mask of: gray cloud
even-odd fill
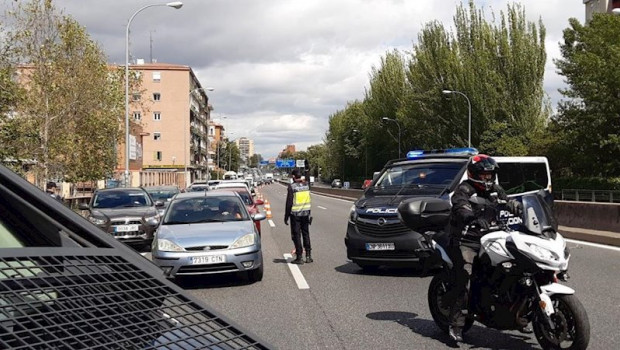
[[[457,1],[362,0],[185,0],[183,8],[178,10],[162,7],[149,8],[137,15],[131,25],[131,57],[149,59],[152,45],[153,57],[160,62],[190,65],[204,86],[214,87],[215,91],[209,93],[215,117],[227,116],[222,121],[228,131],[234,133],[233,138],[244,136],[254,139],[256,152],[266,157],[274,156],[288,144],[295,144],[299,150],[321,142],[327,128],[329,115],[346,106],[347,101],[362,99],[371,67],[379,63],[381,55],[391,49],[409,50],[422,27],[430,21],[436,20],[451,28]],[[84,25],[93,39],[99,42],[112,63],[123,63],[125,58],[125,30],[129,17],[143,6],[160,2],[147,0],[54,0],[55,5]],[[558,55],[557,45],[570,17],[583,18],[584,8],[581,1],[552,0],[522,0],[530,20],[541,18],[547,29],[547,48],[549,55],[545,78],[545,87],[555,104],[559,96],[557,89],[564,85],[551,60]],[[507,0],[488,0],[475,3],[497,12],[506,9]],[[3,9],[14,1],[2,0]]]

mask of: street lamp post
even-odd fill
[[[180,1],[175,1],[163,4],[153,4],[144,6],[135,12],[129,19],[126,27],[125,64],[125,141],[126,145],[125,164],[125,186],[129,188],[129,155],[130,151],[129,138],[130,133],[129,126],[129,36],[130,24],[137,14],[150,7],[161,6],[168,6],[179,10],[184,4]]]
[[[458,94],[464,96],[468,103],[468,147],[471,147],[471,104],[469,98],[463,93],[459,91],[451,90],[444,90],[441,92],[445,95],[454,94]]]
[[[401,156],[401,127],[399,122],[395,119],[391,119],[387,117],[383,117],[382,120],[387,121],[392,121],[396,123],[398,127],[398,158],[402,157]]]
[[[187,142],[187,136],[188,134],[187,125],[191,123],[191,115],[192,97],[193,93],[199,91],[203,90],[210,91],[214,91],[214,88],[208,87],[201,87],[193,89],[189,93],[189,117],[187,123],[184,122],[184,141],[183,145],[184,149],[184,168],[185,186],[187,187],[189,186],[188,169],[187,170],[188,165],[187,158],[188,160],[187,151],[190,146]],[[207,170],[208,168],[208,122],[207,125],[207,145],[206,143],[207,151]]]

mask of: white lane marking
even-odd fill
[[[320,209],[327,210],[327,208],[320,206],[316,206]]]
[[[290,263],[291,260],[292,262],[292,255],[287,253],[288,254],[283,254],[283,256],[286,260],[289,268],[298,287],[298,289],[309,289],[309,286],[300,270],[298,265]]]
[[[620,247],[610,246],[605,245],[601,244],[588,242],[577,240],[570,239],[566,239],[567,242],[570,242],[583,245],[591,246],[595,247],[600,248],[617,251],[620,251]]]
[[[268,219],[268,222],[270,226],[271,227],[273,227],[271,228],[275,227],[275,223],[270,219],[269,221]]]
[[[141,255],[146,257],[147,254],[150,254],[150,252],[142,252],[140,253]]]

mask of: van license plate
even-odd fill
[[[366,243],[366,250],[371,251],[378,251],[391,250],[395,250],[395,244],[393,243]]]
[[[192,257],[190,260],[191,264],[213,264],[222,263],[226,262],[226,256],[224,255],[215,255],[211,256],[204,256]]]

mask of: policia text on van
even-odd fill
[[[425,260],[430,256],[430,250],[420,233],[410,230],[399,221],[397,214],[397,206],[402,200],[413,197],[436,197],[448,200],[456,186],[467,177],[466,164],[470,157],[478,153],[474,147],[431,151],[410,151],[406,158],[389,161],[363,195],[351,208],[345,240],[348,258],[367,271],[383,266],[428,266],[434,262]],[[552,202],[550,170],[546,157],[493,157],[500,166],[498,181],[510,197],[518,197],[523,194],[545,190],[547,202]]]

